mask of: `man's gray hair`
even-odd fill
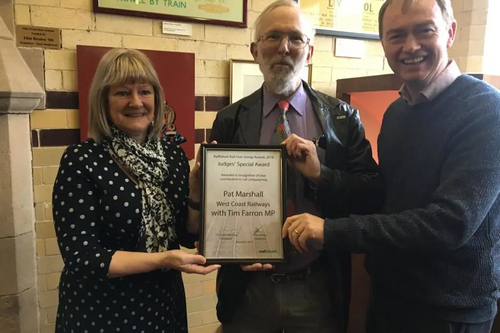
[[[316,32],[311,23],[303,13],[299,6],[295,1],[291,0],[279,0],[274,2],[269,5],[264,10],[257,18],[254,24],[255,33],[254,34],[254,41],[257,43],[260,37],[259,30],[260,32],[260,27],[263,17],[273,10],[279,7],[286,6],[296,8],[300,11],[301,21],[304,27],[303,33],[310,39],[310,44],[313,45],[314,37]]]
[[[453,11],[450,0],[436,0],[436,2],[440,8],[446,25],[450,27],[452,23],[455,19],[454,18]],[[395,0],[386,0],[380,9],[378,17],[379,25],[379,35],[382,40],[383,37],[383,18],[388,6],[390,6]],[[412,4],[419,0],[403,0],[403,11],[407,11]]]

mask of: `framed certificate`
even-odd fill
[[[262,86],[264,79],[262,72],[260,70],[259,65],[256,61],[249,60],[229,59],[230,71],[230,103],[233,103],[251,94]],[[312,64],[307,64],[301,72],[301,79],[311,85],[312,81]]]
[[[264,263],[281,262],[285,260],[284,241],[282,237],[282,227],[285,219],[286,185],[286,151],[284,146],[261,146],[210,144],[202,144],[202,187],[201,206],[202,224],[198,252],[205,257],[209,263]]]
[[[93,12],[102,13],[145,17],[157,19],[193,22],[247,28],[247,0],[174,0],[130,0],[126,1],[108,0],[93,0]]]
[[[369,40],[379,40],[378,27],[378,15],[381,7],[386,0],[293,0],[296,2],[315,28],[318,35],[331,35],[339,37]]]

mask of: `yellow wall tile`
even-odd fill
[[[82,30],[70,30],[64,29],[62,32],[62,38],[63,48],[70,50],[75,50],[77,45],[107,46],[110,47],[122,47],[122,36],[116,34]]]
[[[58,288],[60,278],[61,274],[59,273],[51,273],[46,275],[46,284],[47,290],[53,290]]]
[[[210,310],[204,311],[202,314],[203,319],[202,320],[203,324],[206,324],[217,323],[218,321],[215,308]]]
[[[205,30],[205,41],[218,43],[225,44],[230,41],[234,44],[240,44],[245,45],[249,47],[251,40],[251,29],[227,29],[227,27],[215,25],[206,25]]]
[[[60,255],[60,253],[56,238],[48,238],[46,239],[45,240],[45,248],[46,254],[47,256],[56,255]],[[46,288],[51,289],[48,284]],[[49,277],[47,280],[47,283],[49,283]]]
[[[77,72],[73,70],[71,71],[62,71],[63,79],[63,89],[67,91],[78,91]]]
[[[228,45],[227,50],[227,59],[246,60],[254,60],[252,55],[250,51],[250,47],[246,45]]]
[[[348,59],[346,58],[334,58],[333,53],[330,51],[315,51],[311,60],[313,67],[331,67],[336,64],[342,68],[346,68],[347,67]],[[345,62],[345,65],[339,63]]]
[[[215,280],[211,280],[209,281],[205,281],[204,284],[204,294],[214,294],[216,290],[216,282]]]
[[[43,183],[47,185],[51,185],[54,184],[55,179],[57,175],[59,168],[58,166],[48,166],[42,168],[43,178]]]
[[[52,306],[54,307],[50,307],[45,309],[43,309],[47,311],[47,315],[48,323],[52,324],[56,322],[57,314],[57,306]]]
[[[455,12],[454,15],[458,25],[460,26],[460,25],[464,26],[471,25],[472,19],[472,11],[467,11],[463,12]],[[469,1],[471,0],[467,0],[465,1]]]
[[[33,166],[52,166],[60,164],[61,157],[65,149],[61,147],[53,147],[49,148],[33,148]]]
[[[35,110],[31,115],[30,122],[31,129],[63,129],[68,127],[66,112],[63,110],[38,110],[40,111]]]
[[[178,52],[185,52],[194,53],[196,58],[200,59],[213,60],[226,60],[227,48],[227,44],[211,43],[200,41],[182,40],[178,40]]]
[[[216,323],[212,324],[195,327],[189,330],[189,333],[222,333],[221,327],[219,323]]]
[[[340,79],[347,78],[359,77],[366,76],[366,70],[352,69],[333,69],[332,72],[332,78],[331,83],[335,82]]]
[[[374,56],[384,56],[384,51],[382,45],[379,41],[365,41],[365,57]]]
[[[253,30],[255,24],[255,22],[257,18],[260,13],[253,11],[249,8],[247,20],[248,27],[253,28],[251,29]],[[254,36],[253,31],[252,31],[252,39]]]
[[[469,47],[467,55],[470,56],[483,56],[485,52],[485,41],[483,40],[469,40]]]
[[[36,235],[37,239],[45,239],[54,238],[57,236],[56,235],[53,222],[37,222],[36,225]]]
[[[176,51],[178,47],[178,42],[176,39],[160,38],[155,38],[139,36],[133,36],[123,35],[123,47],[128,48],[133,48],[149,50],[172,51]]]
[[[451,3],[454,13],[457,13],[462,11],[463,9],[463,5],[464,1],[471,1],[469,0],[452,0]]]
[[[208,60],[199,59],[195,59],[195,80],[199,77],[205,77],[205,64],[207,61]]]
[[[470,73],[475,72],[477,73],[482,71],[483,69],[483,56],[468,56],[467,59],[466,71]]]
[[[46,291],[46,275],[42,274],[44,275],[38,275],[37,277],[38,287],[38,291],[41,292]]]
[[[43,204],[44,212],[44,217],[46,221],[53,221],[53,214],[52,207],[52,203],[45,203]]]
[[[57,70],[46,70],[45,73],[45,88],[48,90],[62,90],[63,86],[62,81],[62,72]]]
[[[461,56],[466,56],[468,53],[469,46],[469,42],[468,40],[464,41],[460,40],[461,41],[455,41],[450,50],[449,54],[454,57]]]
[[[189,313],[187,316],[188,322],[188,326],[189,328],[199,326],[203,324],[203,313],[201,312],[198,312],[194,313]]]
[[[37,239],[36,242],[36,253],[38,257],[45,256],[45,243],[43,239]]]
[[[95,16],[96,27],[95,30],[98,31],[115,33],[116,34],[130,35],[134,35],[153,36],[153,23],[152,19],[141,18],[126,16],[102,14],[100,13]]]
[[[40,306],[41,308],[45,308],[55,306],[58,304],[58,291],[56,290],[50,290],[52,291],[47,291],[39,293],[39,300]]]
[[[60,7],[64,8],[68,8],[81,9],[87,11],[91,11],[92,9],[92,1],[72,0],[60,0]]]
[[[16,0],[15,2],[16,4],[35,5],[48,6],[52,6],[54,7],[59,6],[59,0]]]
[[[28,5],[24,5],[16,4],[15,7],[15,15],[16,25],[31,25],[31,23],[30,10]]]
[[[74,9],[55,7],[31,6],[31,21],[34,26],[61,28],[72,29],[89,30],[93,28],[92,23],[92,12]]]
[[[52,190],[53,186],[49,185],[35,185],[34,188],[34,199],[35,203],[48,202],[52,200]]]
[[[41,185],[42,183],[42,168],[36,167],[34,168],[33,169],[33,184],[36,185]]]
[[[39,321],[40,325],[44,325],[48,324],[48,320],[47,309],[43,308],[41,309],[40,310],[40,314]]]
[[[495,0],[474,0],[472,5],[472,9],[475,10],[488,9],[491,5],[491,3]]]
[[[67,110],[66,113],[68,128],[72,129],[76,129],[80,128],[79,121],[79,110]]]
[[[205,70],[204,77],[209,78],[225,78],[229,77],[229,63],[226,61],[219,61],[203,60],[205,66]]]
[[[216,112],[212,112],[196,111],[195,114],[195,128],[199,129],[204,128],[212,128],[213,120],[214,122],[217,113]]]
[[[479,26],[473,25],[475,26],[471,26],[467,27],[470,29],[469,39],[472,40],[483,40],[484,42],[486,31],[486,26]]]
[[[211,309],[215,306],[217,302],[217,298],[216,295],[206,295],[204,296],[196,297],[187,299],[187,309],[188,313],[192,313],[196,312],[205,311]]]
[[[55,331],[55,324],[48,324],[40,327],[40,333],[54,333]]]
[[[225,78],[198,78],[195,83],[195,94],[198,95],[226,96],[230,95],[229,94],[229,80]]]
[[[323,51],[332,53],[333,51],[333,38],[332,38],[328,36],[324,36],[318,35],[319,36],[315,36],[313,43],[314,47],[314,52]]]
[[[185,288],[186,298],[196,297],[199,296],[203,295],[203,284],[201,283],[188,283],[190,284],[185,284]]]
[[[38,222],[46,221],[45,220],[43,203],[35,203],[35,220]]]
[[[63,261],[61,257],[62,256],[46,256],[44,257],[38,258],[37,263],[38,261],[38,266],[39,274],[46,274],[58,272],[61,272],[64,265]]]
[[[54,50],[47,49],[45,52],[45,69],[64,70],[76,70],[77,66],[76,55],[76,51],[58,50]]]
[[[182,276],[184,284],[187,284],[199,282],[203,281],[203,275],[195,274],[190,274],[182,273]]]
[[[312,81],[315,82],[331,82],[332,78],[332,69],[329,67],[314,67],[313,65],[312,72]]]

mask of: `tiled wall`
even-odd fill
[[[196,65],[196,113],[195,117],[196,139],[198,143],[208,138],[216,112],[229,103],[229,59],[251,59],[249,48],[253,29],[240,29],[193,23],[193,35],[188,37],[169,36],[161,34],[161,20],[97,14],[91,12],[91,0],[15,0],[15,19],[17,25],[31,25],[62,28],[62,50],[44,50],[43,59],[37,59],[44,64],[44,87],[47,92],[45,109],[35,111],[31,117],[33,148],[33,171],[36,220],[41,333],[53,333],[57,304],[57,285],[63,264],[57,246],[52,218],[51,193],[61,154],[66,146],[79,140],[78,94],[76,64],[76,44],[87,45],[137,48],[195,53]],[[375,41],[366,42],[366,56],[362,59],[337,58],[333,56],[334,38],[327,36],[316,36],[313,60],[313,88],[335,96],[336,80],[342,78],[381,74],[391,72],[384,61],[383,52],[379,43]],[[207,276],[184,275],[187,298],[190,333],[215,332],[219,326],[215,314],[215,274]],[[248,0],[249,24],[252,25],[256,17],[271,1],[267,0]]]
[[[500,46],[498,42],[498,33],[500,30],[500,20],[498,19],[500,15],[500,1],[489,0],[486,35],[485,38],[485,51],[483,63],[483,68],[484,72],[489,74],[496,75],[500,75],[500,66],[498,62],[498,56],[500,52]]]
[[[496,0],[452,0],[452,5],[455,16],[458,23],[457,36],[454,44],[450,50],[450,56],[457,61],[459,67],[463,72],[474,73],[479,73],[484,71],[483,64],[486,40],[485,38],[487,27],[488,8],[491,2]]]

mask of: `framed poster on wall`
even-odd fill
[[[109,0],[93,0],[93,12],[102,13],[144,17],[176,21],[182,21],[202,23],[247,28],[247,0],[142,0],[125,1]]]
[[[378,15],[381,7],[386,0],[294,0],[314,26],[318,35],[330,35],[338,37],[359,39],[372,40],[379,40],[378,27]]]
[[[230,104],[240,99],[249,95],[261,87],[264,81],[264,78],[260,70],[257,62],[249,60],[230,59]],[[300,77],[310,85],[312,81],[312,64],[305,66]]]

